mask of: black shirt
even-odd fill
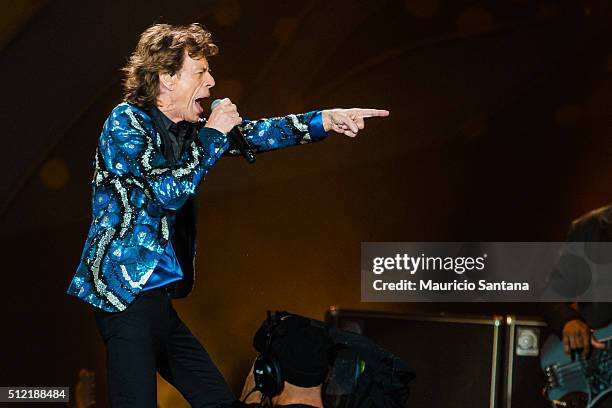
[[[197,216],[197,198],[193,196],[187,200],[183,206],[174,212],[175,218],[174,230],[171,237],[172,245],[184,275],[182,280],[173,285],[173,298],[184,298],[191,290],[194,280],[193,260],[195,255],[195,247]],[[163,155],[169,163],[173,165],[178,164],[186,147],[195,139],[202,124],[195,124],[184,121],[175,124],[155,106],[147,110],[161,138]]]
[[[195,124],[185,121],[175,123],[172,121],[156,107],[149,110],[156,127],[162,136],[163,153],[167,160],[174,164],[179,162],[185,147],[194,139],[197,133]]]

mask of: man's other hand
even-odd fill
[[[360,130],[364,129],[365,125],[364,118],[377,117],[385,117],[389,115],[389,111],[385,110],[373,109],[351,108],[353,109],[341,109],[325,110],[321,112],[322,116],[323,126],[326,132],[331,130],[335,132],[343,134],[350,137],[355,137]]]
[[[565,353],[570,355],[572,350],[582,349],[582,356],[586,358],[590,351],[590,346],[599,349],[605,348],[605,343],[598,341],[592,334],[590,327],[581,320],[575,319],[567,322],[564,326],[562,332],[562,337]]]

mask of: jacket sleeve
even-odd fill
[[[320,111],[313,111],[302,114],[291,114],[284,117],[280,117],[267,119],[262,119],[255,121],[243,121],[239,127],[244,135],[245,138],[255,153],[279,149],[299,144],[306,144],[322,140],[329,135],[325,132],[322,121],[322,115]],[[227,152],[232,155],[237,155],[241,153],[232,145]]]
[[[151,125],[147,130],[141,116],[125,103],[114,110],[105,123],[99,143],[99,149],[106,171],[120,177],[129,178],[136,184],[140,184],[162,208],[174,210],[180,208],[191,195],[195,194],[202,178],[228,148],[227,137],[219,131],[209,128],[202,128],[198,136],[186,150],[184,161],[177,165],[170,165],[152,139],[158,136]]]

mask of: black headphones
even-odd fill
[[[267,318],[264,324],[266,329],[265,335],[266,337],[266,345],[264,351],[257,356],[253,367],[253,371],[255,383],[255,389],[259,391],[266,396],[271,398],[281,393],[284,385],[284,381],[279,361],[271,353],[271,348],[274,338],[280,338],[286,334],[279,326],[283,320],[297,317],[285,312],[273,312],[267,311]]]

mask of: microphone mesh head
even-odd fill
[[[215,99],[211,104],[211,110],[215,108],[217,106],[222,102],[222,99]]]

